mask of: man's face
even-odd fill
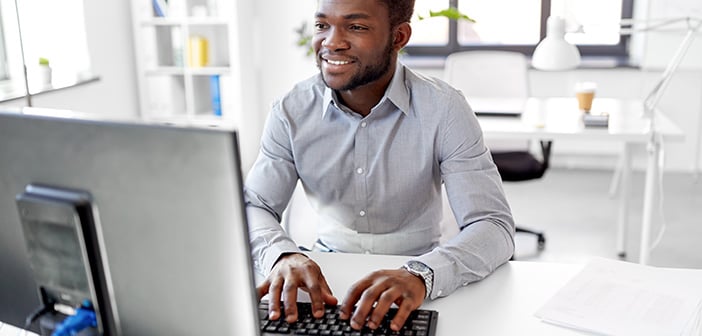
[[[352,90],[364,85],[374,82],[389,72],[395,52],[389,20],[388,9],[376,0],[320,0],[316,16],[315,31],[313,42],[318,66],[325,84],[333,90]]]

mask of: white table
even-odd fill
[[[639,100],[626,100],[607,98],[595,98],[592,111],[605,112],[610,114],[609,127],[585,127],[575,98],[556,97],[552,98],[529,98],[525,103],[522,117],[478,117],[486,139],[506,139],[557,140],[563,139],[609,141],[624,143],[623,161],[617,236],[617,252],[624,257],[626,249],[626,232],[628,225],[629,196],[632,154],[635,145],[647,144],[647,165],[642,222],[641,247],[639,258],[640,263],[647,264],[650,256],[650,236],[654,204],[657,194],[656,178],[660,172],[658,164],[663,141],[684,141],[684,132],[662,113],[656,113],[654,132],[651,132],[651,120],[643,115],[643,103]],[[468,99],[473,105],[488,106],[492,103],[490,99]]]
[[[515,261],[511,261],[497,269],[494,273],[482,281],[460,288],[449,296],[432,301],[426,301],[421,308],[439,311],[437,336],[472,335],[488,335],[493,336],[510,335],[581,335],[582,333],[545,323],[533,316],[534,312],[550,299],[567,281],[581,270],[584,265]],[[390,256],[334,253],[311,253],[310,255],[320,266],[334,294],[339,300],[343,300],[347,290],[355,281],[375,270],[399,268],[408,258],[403,256]]]

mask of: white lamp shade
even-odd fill
[[[550,71],[558,71],[576,68],[580,63],[581,59],[579,51],[576,47],[565,40],[565,23],[563,19],[559,17],[549,17],[547,23],[547,36],[539,43],[534,51],[532,58],[532,64],[536,69]]]

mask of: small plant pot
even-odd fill
[[[37,81],[43,86],[51,86],[52,84],[52,70],[50,66],[40,65],[37,69]]]

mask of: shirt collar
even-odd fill
[[[397,108],[405,114],[409,114],[410,100],[409,88],[405,85],[405,66],[398,59],[394,75],[381,101],[381,102],[386,99],[390,100]],[[335,93],[329,87],[325,87],[323,99],[322,118],[325,116],[331,104],[338,106]]]

